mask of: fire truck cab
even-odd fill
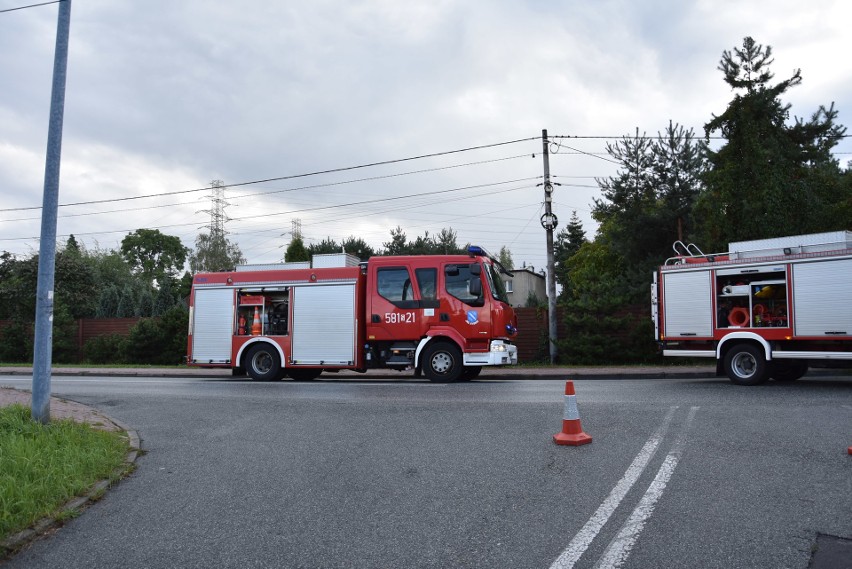
[[[422,372],[431,381],[450,382],[475,378],[483,367],[517,364],[517,348],[511,341],[517,332],[515,316],[498,273],[500,264],[483,250],[472,246],[469,255],[374,257],[362,263],[342,254],[342,266],[332,266],[315,256],[312,265],[239,268],[231,272],[196,274],[191,297],[187,364],[205,367],[229,367],[256,380],[273,380],[288,377],[298,380],[316,379],[323,371],[353,370],[363,372],[375,367]]]

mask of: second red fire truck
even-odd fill
[[[497,260],[479,247],[471,247],[468,255],[414,256],[378,256],[361,263],[346,255],[315,256],[313,266],[290,268],[249,266],[230,272],[200,273],[194,276],[190,305],[190,321],[187,362],[191,366],[231,368],[256,380],[274,380],[288,377],[298,380],[316,379],[323,371],[355,370],[363,372],[371,368],[409,369],[438,383],[474,379],[483,367],[517,364],[517,347],[512,343],[517,331],[517,320],[508,300],[499,272],[504,270]]]
[[[770,379],[783,382],[796,380],[806,373],[810,364],[852,364],[852,231],[836,232],[732,243],[726,253],[705,255],[693,245],[676,244],[677,256],[670,259],[655,273],[652,288],[652,313],[658,341],[665,356],[714,358],[733,383],[754,386]]]

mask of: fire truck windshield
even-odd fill
[[[485,263],[487,270],[485,273],[488,281],[489,287],[494,298],[507,304],[509,304],[508,298],[504,282],[495,268],[491,263]]]

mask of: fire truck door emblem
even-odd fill
[[[466,312],[467,316],[467,323],[470,325],[474,325],[478,323],[478,315],[476,311],[474,310],[470,310]]]

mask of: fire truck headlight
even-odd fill
[[[496,343],[491,345],[491,351],[496,352],[506,352],[508,347],[504,344],[496,344]]]

